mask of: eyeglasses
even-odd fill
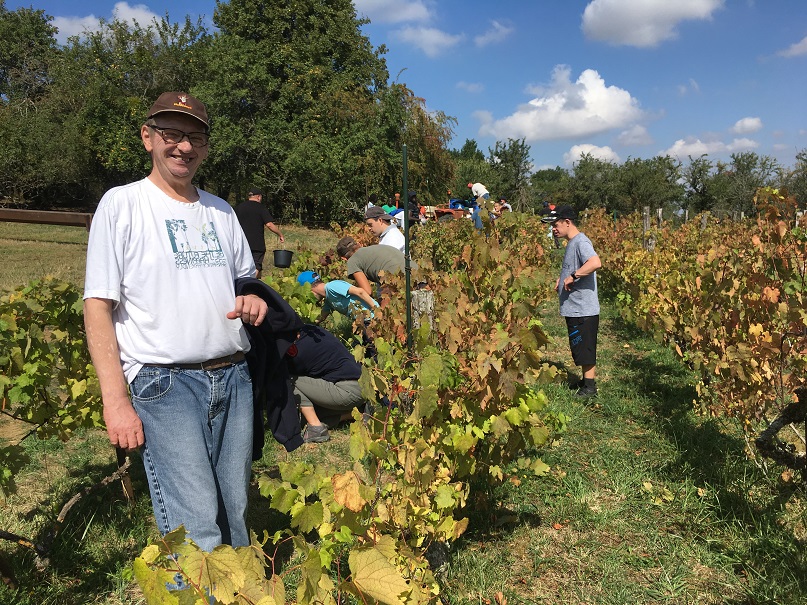
[[[194,148],[203,148],[209,145],[209,134],[201,132],[195,132],[187,133],[178,129],[164,128],[151,124],[149,126],[160,134],[165,143],[170,145],[179,144],[186,138]]]

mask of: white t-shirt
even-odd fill
[[[481,197],[489,193],[485,186],[480,183],[474,183],[471,189],[472,195],[476,198]]]
[[[405,250],[405,241],[404,234],[394,225],[390,225],[381,235],[379,239],[379,244],[391,246],[397,249],[403,253]]]
[[[200,200],[191,204],[180,202],[169,197],[147,178],[137,182],[109,190],[103,197],[95,213],[89,237],[84,297],[114,300],[113,319],[124,373],[130,383],[144,363],[195,363],[250,349],[241,319],[229,320],[225,315],[235,307],[234,279],[255,276],[255,266],[250,250],[233,210],[224,200],[200,190]]]

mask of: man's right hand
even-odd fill
[[[145,443],[145,439],[141,420],[134,409],[130,400],[127,397],[113,402],[104,401],[104,419],[110,441],[113,446],[127,450],[133,450],[139,448]]]

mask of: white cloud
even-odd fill
[[[154,19],[159,20],[162,18],[149,9],[146,5],[142,4],[131,6],[125,2],[117,2],[114,7],[112,12],[115,19],[123,22],[132,23],[135,21],[140,25],[145,27],[151,24]]]
[[[679,96],[684,96],[690,93],[699,93],[700,89],[699,84],[695,80],[690,78],[687,84],[683,84],[678,86],[678,90]]]
[[[531,141],[586,137],[615,129],[626,128],[643,117],[638,101],[626,91],[615,86],[607,86],[597,71],[589,69],[582,72],[575,83],[570,80],[571,69],[567,66],[559,65],[553,71],[551,83],[545,87],[532,87],[527,91],[539,95],[519,108],[512,115],[496,121],[489,112],[478,112],[474,115],[481,121],[479,136],[491,136],[499,140],[524,138]]]
[[[60,17],[58,16],[53,18],[52,25],[59,30],[55,37],[60,44],[65,44],[69,37],[83,34],[87,32],[97,31],[100,26],[99,18],[93,15],[83,17]]]
[[[423,28],[407,27],[394,34],[398,39],[420,49],[428,56],[433,58],[439,55],[444,51],[453,47],[460,43],[464,36],[452,35],[435,28]]]
[[[492,21],[490,30],[478,36],[474,39],[474,44],[480,48],[496,43],[504,42],[509,35],[514,31],[514,28],[506,26],[496,21]]]
[[[367,16],[372,22],[387,23],[416,22],[425,22],[431,19],[431,12],[424,2],[419,0],[413,1],[389,0],[354,0],[354,5],[359,16]]]
[[[746,151],[754,149],[758,147],[758,143],[750,139],[746,138],[734,139],[731,143],[726,143],[717,140],[711,141],[702,141],[698,138],[688,137],[690,138],[677,140],[671,147],[666,150],[660,151],[658,155],[668,155],[676,157],[680,160],[684,160],[689,156],[694,157],[698,157],[704,154],[712,155],[727,154],[742,151]]]
[[[780,56],[789,58],[803,55],[807,54],[807,35],[799,42],[793,44],[786,49],[778,52],[777,54]]]
[[[579,161],[582,155],[588,154],[595,158],[609,162],[618,163],[621,161],[618,155],[609,146],[600,147],[589,144],[574,145],[563,157],[565,164],[570,167],[575,163]]]
[[[617,142],[622,146],[637,145],[649,145],[653,143],[653,139],[644,126],[637,124],[628,129],[621,132],[617,138]]]
[[[733,134],[750,134],[759,131],[763,126],[761,119],[757,117],[746,117],[737,121],[730,130]]]
[[[457,88],[465,91],[472,94],[478,94],[484,92],[485,88],[483,84],[479,83],[472,83],[460,81],[454,86]]]
[[[624,45],[640,47],[654,47],[665,41],[677,38],[678,23],[687,20],[703,20],[710,19],[713,13],[724,5],[724,0],[592,0],[583,13],[582,28],[587,38],[607,42],[614,45]]]
[[[60,16],[54,17],[52,24],[59,29],[55,39],[61,44],[65,44],[70,36],[80,36],[86,33],[98,31],[100,27],[100,18],[92,14],[84,17],[76,16]],[[136,21],[142,26],[149,26],[154,19],[158,20],[162,17],[151,11],[145,4],[130,5],[126,2],[117,2],[114,6],[110,18],[129,23]]]

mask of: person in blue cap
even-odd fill
[[[317,321],[318,324],[323,322],[333,310],[354,319],[361,310],[367,310],[370,319],[373,315],[372,308],[380,306],[366,291],[343,280],[333,280],[325,283],[315,271],[302,271],[298,276],[297,280],[300,285],[310,284],[312,291],[318,300],[324,300],[322,311]]]

